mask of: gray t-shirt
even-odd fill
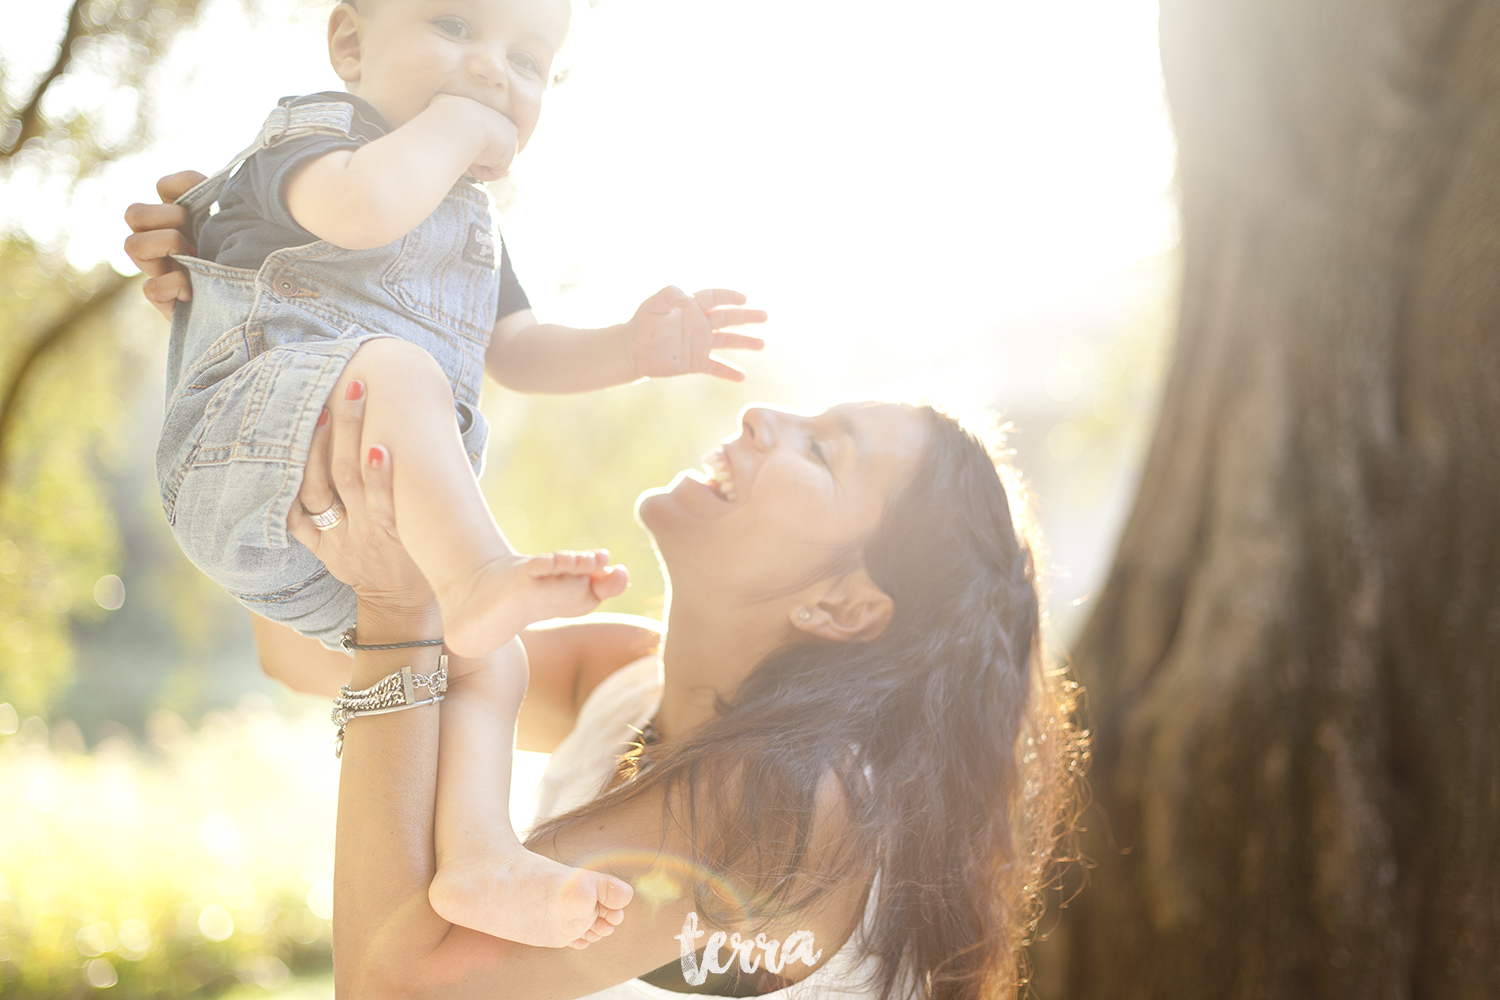
[[[228,179],[218,199],[219,211],[206,221],[199,236],[197,257],[233,267],[257,270],[272,251],[316,242],[319,238],[297,224],[286,207],[284,195],[285,182],[301,164],[335,150],[356,148],[389,132],[381,115],[371,104],[354,95],[341,92],[323,92],[284,100],[293,106],[332,101],[348,103],[355,109],[351,129],[356,139],[320,134],[296,137],[255,153]],[[496,316],[498,320],[531,306],[519,283],[502,239],[499,264],[500,278]]]

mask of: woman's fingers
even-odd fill
[[[179,230],[185,227],[188,221],[188,213],[184,207],[173,204],[158,204],[134,203],[126,209],[125,220],[134,233],[143,233],[155,230]]]
[[[331,468],[334,486],[348,503],[358,503],[363,510],[365,492],[361,465],[360,448],[366,392],[364,383],[352,379],[345,383],[342,399],[335,407]]]
[[[194,248],[177,229],[152,229],[134,233],[125,239],[123,247],[134,263],[150,277],[159,276],[177,268],[177,264],[169,256],[173,254],[191,254]]]
[[[158,180],[156,186],[159,197],[165,202],[173,202],[207,178],[202,174],[191,170],[186,170],[167,175]]]
[[[394,507],[394,495],[390,452],[383,445],[375,444],[366,450],[364,476],[366,513],[371,522],[385,529],[392,537],[397,537]]]
[[[191,301],[190,285],[186,274],[180,271],[174,271],[156,278],[150,278],[143,283],[142,292],[147,301],[163,315],[168,321],[172,320],[176,301]]]
[[[330,436],[331,431],[329,410],[325,407],[320,414],[312,440],[297,503],[293,505],[288,517],[288,529],[294,537],[316,553],[320,531],[311,523],[310,516],[321,513],[332,507],[336,495],[328,475]]]

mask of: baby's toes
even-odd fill
[[[623,594],[629,585],[629,574],[625,567],[617,565],[600,570],[590,575],[589,579],[590,591],[593,597],[600,601]]]
[[[633,897],[633,888],[624,880],[611,876],[603,876],[598,886],[597,900],[601,910],[622,911],[624,907],[628,905]]]

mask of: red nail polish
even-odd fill
[[[373,468],[378,468],[382,467],[384,460],[384,454],[382,449],[378,447],[370,447],[367,458],[369,465]]]
[[[317,423],[318,426],[322,426],[327,423],[330,415],[326,407],[325,406],[320,413]]]
[[[362,398],[364,394],[364,387],[363,383],[357,380],[351,380],[346,387],[345,399],[349,401],[356,401]]]

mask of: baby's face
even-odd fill
[[[571,11],[568,0],[358,0],[356,15],[360,28],[360,50],[355,78],[340,70],[352,91],[376,107],[394,130],[418,115],[439,93],[466,97],[487,105],[512,120],[518,129],[518,147],[524,147],[539,119],[542,97],[550,77],[553,60],[567,33]]]

